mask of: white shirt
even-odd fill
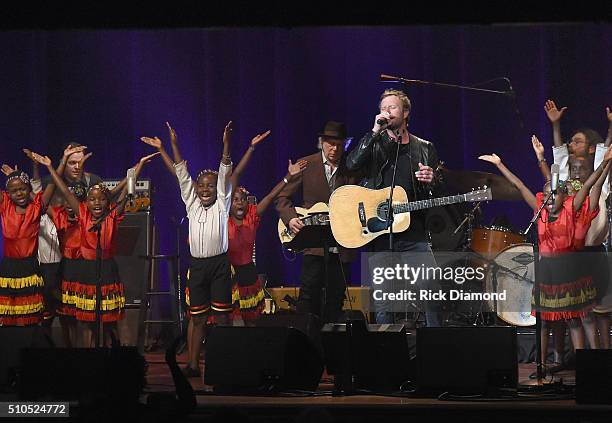
[[[592,221],[585,239],[585,246],[601,245],[607,237],[608,231],[607,210],[605,202],[609,194],[609,177],[607,177],[602,187],[599,202],[599,213]],[[553,154],[554,162],[560,166],[559,179],[566,180],[569,178],[569,154],[567,145],[553,146]],[[597,169],[603,161],[607,148],[604,143],[598,143],[596,147],[594,161],[594,169]]]
[[[47,264],[60,262],[62,257],[60,249],[60,245],[57,230],[50,217],[46,213],[41,216],[38,240],[38,257],[39,263],[43,263]],[[42,191],[42,184],[40,179],[31,179],[32,192],[37,193]]]
[[[567,146],[565,144],[561,146],[552,146],[554,163],[560,165],[559,179],[567,181],[569,177],[569,154]],[[596,147],[594,159],[594,169],[597,169],[603,161],[607,148],[603,143],[598,143]],[[602,196],[606,199],[609,193],[609,182],[607,177],[602,187]]]
[[[40,221],[40,227],[38,241],[38,262],[47,264],[52,263],[59,263],[62,257],[60,249],[60,245],[57,230],[51,219],[47,214],[42,214]]]
[[[325,175],[329,186],[330,182],[330,181],[334,176],[338,169],[338,165],[334,166],[332,171],[332,165],[326,157],[322,149],[322,158],[324,166]],[[337,247],[331,247],[327,250],[332,253],[338,253],[339,251]],[[330,191],[334,191],[333,190],[330,186]]]
[[[324,153],[322,149],[322,159],[324,166],[325,173],[328,185],[331,179],[335,174],[338,169],[338,166],[333,166],[333,171],[332,168],[332,164],[329,162]]]
[[[211,257],[228,252],[228,222],[231,203],[232,190],[230,177],[232,165],[220,164],[217,183],[217,198],[214,204],[205,208],[196,194],[193,181],[188,172],[186,161],[174,165],[179,183],[182,199],[186,207],[187,216],[189,220],[189,244],[192,257],[201,258]]]

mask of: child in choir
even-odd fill
[[[41,218],[40,229],[38,241],[38,257],[41,275],[44,282],[44,292],[45,310],[43,314],[43,326],[47,335],[51,337],[51,326],[55,316],[59,316],[65,347],[72,347],[74,334],[74,319],[62,313],[62,270],[66,265],[66,260],[62,260],[65,241],[60,243],[65,231],[58,231],[57,224],[54,220],[56,213],[64,207],[64,199],[60,192],[56,190],[46,211]],[[29,149],[22,149],[33,165],[31,185],[34,193],[42,191],[42,182],[37,162]],[[59,175],[63,174],[68,159],[72,154],[83,152],[85,146],[69,146],[64,150],[62,159],[56,171]],[[87,153],[82,159],[83,163],[92,153]],[[79,244],[77,239],[76,249],[78,250]]]
[[[592,220],[598,213],[598,201],[602,185],[608,174],[612,157],[612,148],[606,152],[603,162],[575,195],[568,195],[565,183],[561,181],[554,200],[550,200],[543,209],[537,223],[539,251],[540,255],[538,277],[540,289],[539,301],[543,328],[541,336],[542,346],[542,363],[546,360],[549,330],[554,323],[565,319],[570,329],[570,334],[574,348],[584,348],[584,332],[581,320],[594,307],[597,293],[589,270],[580,265],[581,259],[575,252],[584,248],[584,236]],[[523,198],[535,213],[551,191],[550,182],[545,183],[543,191],[535,195],[525,186],[523,182],[506,167],[496,154],[479,156],[479,159],[493,163],[501,172],[520,192]]]
[[[257,231],[260,222],[260,218],[272,202],[293,176],[301,172],[308,163],[304,160],[294,164],[289,161],[288,174],[256,205],[247,203],[248,192],[244,187],[239,185],[240,176],[246,167],[257,145],[270,134],[270,130],[254,137],[249,147],[233,173],[231,178],[234,189],[228,226],[229,246],[228,254],[232,268],[232,300],[234,304],[233,318],[236,323],[241,320],[247,325],[252,325],[262,312],[264,301],[264,288],[261,280],[258,276],[253,259],[253,250]]]
[[[38,238],[41,217],[51,198],[56,187],[52,184],[48,185],[44,192],[33,194],[29,176],[20,170],[3,165],[3,172],[8,173],[5,188],[0,194],[0,213],[4,243],[4,254],[0,263],[0,326],[22,326],[35,325],[41,322],[44,309],[43,287],[44,283],[40,274],[37,254]]]
[[[208,170],[201,171],[194,182],[189,173],[186,162],[182,158],[179,150],[175,132],[168,124],[174,158],[173,166],[180,187],[181,197],[185,205],[189,224],[189,242],[191,257],[186,293],[189,321],[187,333],[188,363],[183,372],[188,377],[200,377],[199,360],[202,345],[206,332],[206,324],[209,314],[213,313],[215,322],[222,324],[229,321],[228,316],[232,309],[230,264],[227,253],[228,249],[228,222],[231,204],[231,183],[230,178],[232,167],[230,152],[230,140],[232,128],[231,121],[225,127],[223,138],[223,151],[218,171]],[[166,162],[167,156],[159,138],[141,137],[142,141],[157,148],[167,166],[172,171]]]
[[[124,187],[116,204],[111,203],[111,194],[104,185],[98,184],[89,187],[85,201],[81,203],[53,168],[50,159],[34,153],[34,158],[41,164],[47,167],[53,180],[64,196],[66,202],[73,211],[80,237],[79,249],[81,258],[71,269],[74,275],[63,273],[63,294],[64,312],[74,316],[79,323],[78,331],[81,336],[80,345],[84,347],[91,347],[95,345],[94,328],[97,307],[96,288],[98,282],[96,252],[99,232],[101,253],[100,280],[101,301],[99,306],[100,318],[104,325],[104,345],[110,345],[112,341],[119,342],[116,322],[122,318],[125,301],[123,285],[120,280],[117,265],[114,259],[117,229],[122,220],[126,200],[127,186]],[[70,218],[69,211],[65,209],[57,213],[54,220],[63,231],[70,225],[64,225]],[[136,178],[145,164],[156,154],[143,157],[135,167]],[[66,283],[70,279],[75,280]]]

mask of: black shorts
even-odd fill
[[[189,314],[194,317],[205,314],[211,310],[215,312],[229,312],[232,310],[231,289],[231,275],[229,259],[226,253],[212,257],[206,258],[196,258],[192,257],[187,284],[189,290],[188,303]]]

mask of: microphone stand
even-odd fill
[[[534,302],[536,322],[536,372],[538,385],[542,385],[543,373],[543,364],[541,354],[542,354],[541,335],[542,329],[540,311],[540,285],[541,281],[539,279],[539,251],[537,231],[532,233],[532,237],[534,260]],[[544,200],[542,204],[530,222],[523,234],[527,235],[535,222],[539,219],[543,209],[547,204],[550,198],[555,194],[552,190]]]
[[[171,220],[174,225],[176,238],[175,251],[176,262],[172,266],[176,266],[175,281],[174,280],[176,297],[174,301],[176,301],[177,321],[179,334],[176,349],[175,347],[176,354],[182,354],[182,353],[186,347],[186,336],[184,310],[184,297],[183,284],[181,275],[182,271],[181,266],[181,251],[182,253],[180,238],[181,240],[181,227],[188,216],[184,216],[180,219],[172,217]]]
[[[511,85],[509,91],[494,90],[462,85],[428,81],[413,79],[409,79],[383,74],[381,74],[380,77],[381,81],[386,82],[400,82],[404,84],[416,84],[437,86],[449,88],[457,88],[467,90],[469,91],[484,92],[496,94],[502,94],[508,96],[512,96],[514,92]],[[503,78],[508,82],[507,78]]]
[[[468,229],[467,227],[468,233],[472,234],[471,233],[471,230],[473,225],[473,221],[475,218],[475,213],[480,207],[482,201],[478,201],[471,211],[465,215],[465,217],[461,223],[458,226],[453,233],[453,235],[456,235],[463,226],[467,223]],[[471,244],[471,234],[468,240]]]
[[[606,202],[608,207],[607,206],[608,228],[608,238],[606,241],[606,252],[609,253],[612,249],[612,200],[610,199],[612,195],[608,194],[608,197]]]
[[[393,168],[392,178],[389,197],[387,201],[387,215],[386,226],[389,230],[389,248],[392,258],[394,252],[393,239],[394,235],[393,230],[394,215],[393,204],[393,192],[396,185],[396,178],[397,166],[399,155],[399,151],[401,143],[401,134],[398,129],[398,138],[396,142],[396,147],[395,158]],[[393,321],[395,324],[395,314],[391,311],[393,317]]]
[[[104,345],[103,334],[103,325],[101,317],[101,303],[102,297],[101,293],[102,275],[102,259],[101,232],[102,224],[104,221],[118,206],[118,204],[113,207],[110,207],[102,213],[102,214],[88,230],[90,232],[97,232],[96,259],[96,295],[95,318],[94,337],[95,335],[95,347],[99,348]]]
[[[448,88],[455,88],[469,91],[490,93],[491,94],[501,94],[510,97],[513,103],[513,107],[519,121],[520,128],[524,130],[524,125],[521,113],[520,112],[516,98],[516,92],[513,88],[508,77],[498,78],[486,82],[491,82],[495,80],[503,79],[508,84],[508,90],[505,91],[479,88],[472,86],[436,82],[414,79],[408,79],[400,77],[383,74],[380,75],[380,80],[384,82],[400,82],[405,85],[412,84],[429,85]]]
[[[464,267],[468,267],[470,258],[468,252],[471,248],[472,235],[473,229],[473,224],[475,219],[475,215],[476,211],[480,209],[480,206],[482,201],[478,201],[475,205],[470,212],[466,213],[464,218],[457,227],[454,231],[452,235],[456,235],[465,224],[467,226],[466,230],[466,234],[464,239],[462,251],[466,253],[463,262]],[[482,318],[482,305],[481,308],[481,312],[477,313],[477,316],[473,324],[475,326],[480,317],[484,323],[484,318]]]

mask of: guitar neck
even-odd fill
[[[395,204],[393,207],[394,213],[403,213],[415,211],[439,206],[443,206],[467,201],[467,194],[458,194],[458,195],[443,197],[432,199],[409,202],[405,203]]]
[[[329,215],[327,214],[314,214],[316,215],[312,215],[304,217],[300,219],[305,226],[314,225],[325,225],[329,224]]]

